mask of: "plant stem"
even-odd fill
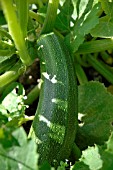
[[[23,66],[22,62],[19,60],[10,70],[1,75],[0,76],[0,88],[1,88],[15,80],[20,76],[18,75],[21,75],[25,70],[25,66]]]
[[[19,0],[14,1],[16,2],[18,17],[20,25],[23,35],[23,36],[25,39],[27,35],[27,31],[28,17],[28,0],[23,0],[25,1]]]
[[[113,74],[105,67],[96,59],[95,59],[90,53],[87,57],[88,62],[92,65],[93,68],[94,66],[95,70],[97,70],[103,77],[107,78],[105,79],[107,80],[111,83],[113,84]]]
[[[86,59],[83,58],[85,58],[85,54],[81,56],[80,54],[76,54],[74,58],[75,60],[76,58],[76,60],[81,66],[85,67],[89,67],[89,65]]]
[[[22,117],[19,122],[18,125],[20,126],[29,121],[33,121],[34,120],[34,116],[26,116],[26,114],[24,118]]]
[[[30,10],[29,9],[29,14],[31,18],[35,19],[38,23],[43,24],[44,20],[44,16],[40,15],[40,13],[36,13]]]
[[[38,23],[43,24],[45,16],[43,16],[39,13],[36,13],[30,10],[29,9],[29,14],[31,18],[35,19]],[[53,29],[53,30],[56,34],[62,38],[64,38],[62,34],[54,28]]]
[[[40,90],[40,83],[34,87],[27,96],[27,99],[23,102],[27,105],[30,105],[31,104],[38,98]]]
[[[59,6],[59,0],[49,0],[48,5],[46,16],[46,18],[45,18],[41,33],[42,34],[48,33],[53,31],[54,26],[57,14],[58,4]]]
[[[88,80],[84,71],[80,64],[76,62],[75,64],[75,68],[78,80],[80,84],[84,84],[84,83],[88,82]]]
[[[111,49],[113,49],[113,40],[111,39],[103,39],[101,40],[96,40],[94,41],[86,42],[81,45],[80,46],[77,52],[75,53],[79,54],[94,53],[103,51]]]
[[[102,58],[105,62],[106,63],[110,65],[112,65],[113,61],[113,59],[111,55],[109,55],[106,51],[102,51],[104,52],[101,52],[101,56]]]
[[[8,25],[9,31],[15,44],[20,56],[20,58],[25,65],[29,65],[33,62],[32,61],[29,55],[28,56],[28,52],[25,44],[25,40],[24,40],[22,31],[20,25],[19,25],[15,10],[13,6],[13,1],[11,0],[1,0],[1,2],[4,14],[6,18]],[[26,22],[25,20],[24,22]]]

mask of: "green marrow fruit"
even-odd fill
[[[42,35],[37,42],[38,55],[40,60],[42,84],[38,106],[33,123],[33,131],[35,132],[36,140],[38,147],[38,152],[40,156],[39,159],[39,164],[41,164],[45,161],[47,161],[53,166],[59,166],[60,161],[64,161],[69,158],[70,152],[71,152],[75,137],[77,128],[77,90],[77,86],[75,72],[72,59],[70,54],[62,39],[58,37],[53,33],[51,33],[46,35]]]

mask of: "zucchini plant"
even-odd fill
[[[112,1],[94,0],[20,0],[0,0],[0,119],[3,121],[0,121],[0,161],[1,169],[13,169],[16,167],[17,170],[24,169],[28,170],[47,169],[51,169],[46,162],[56,169],[65,169],[67,161],[73,170],[86,169],[99,169],[111,168],[113,164],[112,159],[113,154],[112,147],[113,135],[112,131],[113,121],[113,108],[112,106],[113,96],[109,94],[103,85],[97,82],[89,82],[92,68],[94,75],[93,80],[104,81],[106,86],[111,85],[108,89],[111,93],[113,80],[113,64],[112,53],[113,43],[112,41],[113,33],[112,29],[113,23]],[[28,93],[29,89],[24,90],[20,79],[30,71],[27,71],[33,67],[36,61],[40,65],[40,69],[29,76],[29,82],[36,73],[41,76],[36,78],[35,85],[30,85],[30,92]],[[18,130],[18,127],[23,125],[30,139],[26,146],[27,137],[23,129]],[[31,121],[28,128],[26,121]],[[36,108],[34,108],[34,100],[36,103]],[[30,116],[26,115],[29,110]],[[22,139],[17,140],[19,135]],[[32,116],[31,113],[30,106],[32,109]],[[15,149],[15,155],[12,153]],[[39,83],[37,79],[41,80]],[[29,84],[26,85],[28,89]],[[31,153],[33,147],[33,152]]]

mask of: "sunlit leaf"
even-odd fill
[[[3,105],[7,112],[8,111],[10,113],[9,116],[12,120],[13,117],[17,117],[23,114],[24,114],[24,113],[26,106],[24,106],[24,99],[25,91],[23,87],[20,83],[16,83],[15,81],[15,83],[11,83],[7,88],[8,89],[5,89],[0,99],[2,105],[2,107]]]
[[[112,170],[113,166],[113,151],[111,152],[109,152],[108,147],[109,149],[113,146],[110,144],[113,144],[113,131],[112,133],[105,145],[99,146],[100,145],[91,146],[93,147],[88,147],[86,150],[82,151],[82,155],[79,161],[76,162],[72,170]]]
[[[36,152],[37,148],[35,142],[33,140],[29,140],[28,142],[26,134],[23,129],[24,128],[19,128],[15,130],[13,130],[13,132],[9,134],[11,139],[12,139],[12,143],[13,143],[15,139],[18,142],[18,146],[16,143],[7,147],[7,148],[4,146],[2,142],[0,142],[0,167],[4,167],[3,170],[7,170],[10,167],[11,170],[37,170],[37,164],[38,156]],[[8,142],[7,139],[6,141]],[[5,134],[4,135],[5,137]]]
[[[85,35],[89,33],[91,29],[95,27],[98,24],[99,20],[98,15],[97,15],[100,9],[100,3],[96,4],[93,6],[92,7],[93,3],[91,5],[91,1],[90,3],[89,1],[86,7],[86,9],[84,9],[84,11],[81,17],[77,19],[74,25],[74,27],[70,34],[66,36],[66,43],[69,44],[69,39],[71,43],[71,48],[73,52],[76,52],[78,48],[83,42],[85,38]]]

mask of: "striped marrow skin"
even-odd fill
[[[39,164],[41,164],[45,161],[47,161],[53,166],[58,166],[61,160],[63,161],[69,157],[74,141],[76,133],[77,127],[77,90],[77,86],[75,73],[73,64],[72,59],[67,48],[61,39],[54,34],[55,33],[51,33],[46,35],[42,35],[41,37],[37,42],[38,55],[40,59],[41,71],[41,77],[43,82],[42,84],[39,101],[35,116],[33,123],[33,128],[35,133],[36,139],[38,146],[38,152],[40,155],[39,160]]]

